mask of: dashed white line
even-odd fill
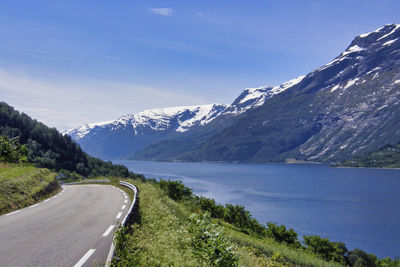
[[[125,199],[124,203],[127,203],[127,199]]]
[[[42,202],[46,202],[50,200],[48,199],[47,199]]]
[[[18,210],[13,212],[12,212],[5,215],[6,216],[14,214],[20,212],[20,210]]]
[[[127,196],[125,194],[125,199],[127,199]]]
[[[90,249],[78,262],[78,263],[73,266],[75,267],[79,267],[83,266],[83,265],[87,260],[95,251],[95,249]]]
[[[40,204],[35,204],[31,206],[28,208],[32,208],[38,206]]]
[[[126,205],[123,205],[121,209],[123,209],[121,210],[125,209]]]
[[[109,226],[109,227],[104,233],[102,236],[102,237],[106,237],[112,230],[114,227],[114,225],[113,225]]]
[[[116,218],[117,220],[121,217],[122,213],[123,212],[119,212]]]

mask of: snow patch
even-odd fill
[[[336,85],[333,87],[332,88],[330,91],[331,93],[338,89],[340,86],[338,83],[337,85]]]
[[[349,80],[344,87],[343,90],[345,90],[350,87],[354,85],[360,78],[354,78],[356,79]]]
[[[364,38],[370,35],[370,34],[379,32],[385,27],[381,27],[376,30],[375,31],[366,33],[359,35],[359,37]]]
[[[381,67],[377,67],[367,72],[366,75],[368,75],[372,73],[381,69]]]
[[[400,24],[397,24],[393,30],[387,34],[386,34],[383,36],[377,39],[377,41],[379,41],[383,39],[384,39],[392,34],[399,28],[400,28]]]
[[[384,43],[382,46],[386,46],[390,45],[398,40],[400,38],[396,38],[396,39],[391,40]]]
[[[248,101],[253,99],[258,98],[266,92],[261,91],[264,90],[268,87],[261,87],[257,88],[248,88],[244,90],[248,93],[239,103],[242,104]]]
[[[348,54],[361,51],[365,50],[365,49],[358,46],[359,45],[356,45],[352,46],[345,50],[341,55],[342,56],[348,55]]]

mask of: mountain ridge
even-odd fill
[[[259,162],[284,161],[287,157],[301,160],[330,162],[344,160],[360,153],[368,152],[390,143],[394,143],[400,140],[399,126],[394,113],[398,112],[400,77],[400,24],[389,24],[372,32],[357,36],[344,51],[330,62],[312,71],[308,74],[274,87],[265,86],[257,88],[247,88],[228,106],[223,109],[209,122],[188,127],[184,131],[166,135],[131,153],[135,159],[165,160]],[[130,156],[127,150],[125,156]]]

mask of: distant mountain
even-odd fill
[[[122,159],[132,155],[138,150],[161,140],[175,136],[190,129],[208,124],[228,107],[222,104],[211,104],[209,105],[178,107],[146,110],[136,114],[123,116],[116,120],[97,123],[87,124],[78,128],[69,130],[65,132],[81,145],[83,149],[91,155],[105,159]]]
[[[108,176],[114,176],[136,178],[143,178],[143,176],[131,173],[125,166],[115,165],[110,162],[105,162],[90,156],[83,152],[79,145],[68,136],[64,136],[54,128],[50,128],[24,114],[19,112],[4,102],[0,102],[0,134],[9,137],[17,137],[19,143],[25,145],[28,149],[28,153],[27,157],[28,161],[39,167],[47,168],[58,171],[63,171],[64,175],[71,173],[77,173],[85,177]]]
[[[283,90],[279,92],[270,87],[251,89],[246,89],[238,99],[212,122],[199,129],[190,130],[183,135],[154,144],[136,153],[134,158],[143,159],[205,161],[227,161],[250,162],[282,161],[288,158],[306,160],[332,162],[348,159],[354,156],[373,151],[387,144],[394,144],[400,141],[400,104],[400,25],[391,24],[369,33],[356,37],[347,49],[331,62],[294,81],[288,86],[282,85]],[[196,138],[199,131],[207,132],[200,143]],[[268,91],[277,93],[268,95]],[[241,104],[245,105],[242,109]]]
[[[104,158],[127,158],[155,160],[212,161],[258,162],[283,161],[288,158],[310,161],[338,162],[366,153],[374,151],[388,144],[395,144],[400,141],[400,120],[398,120],[400,96],[400,25],[390,24],[369,33],[363,34],[355,38],[347,49],[332,61],[308,74],[274,87],[247,88],[229,106],[216,104],[198,107],[186,107],[152,110],[122,117],[116,121],[87,125],[66,132],[74,139],[90,154]]]

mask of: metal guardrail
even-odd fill
[[[108,179],[84,179],[84,180],[77,182],[61,183],[63,185],[74,185],[78,184],[95,183],[110,183],[110,180]]]
[[[122,181],[120,181],[119,184],[133,190],[134,194],[132,201],[132,203],[127,213],[121,223],[121,226],[124,227],[126,223],[127,220],[131,214],[133,209],[136,202],[137,194],[137,188],[133,185],[129,183]],[[113,238],[113,241],[110,247],[110,248],[105,265],[107,267],[111,266],[112,259],[115,253],[115,244],[114,246],[115,235]]]

